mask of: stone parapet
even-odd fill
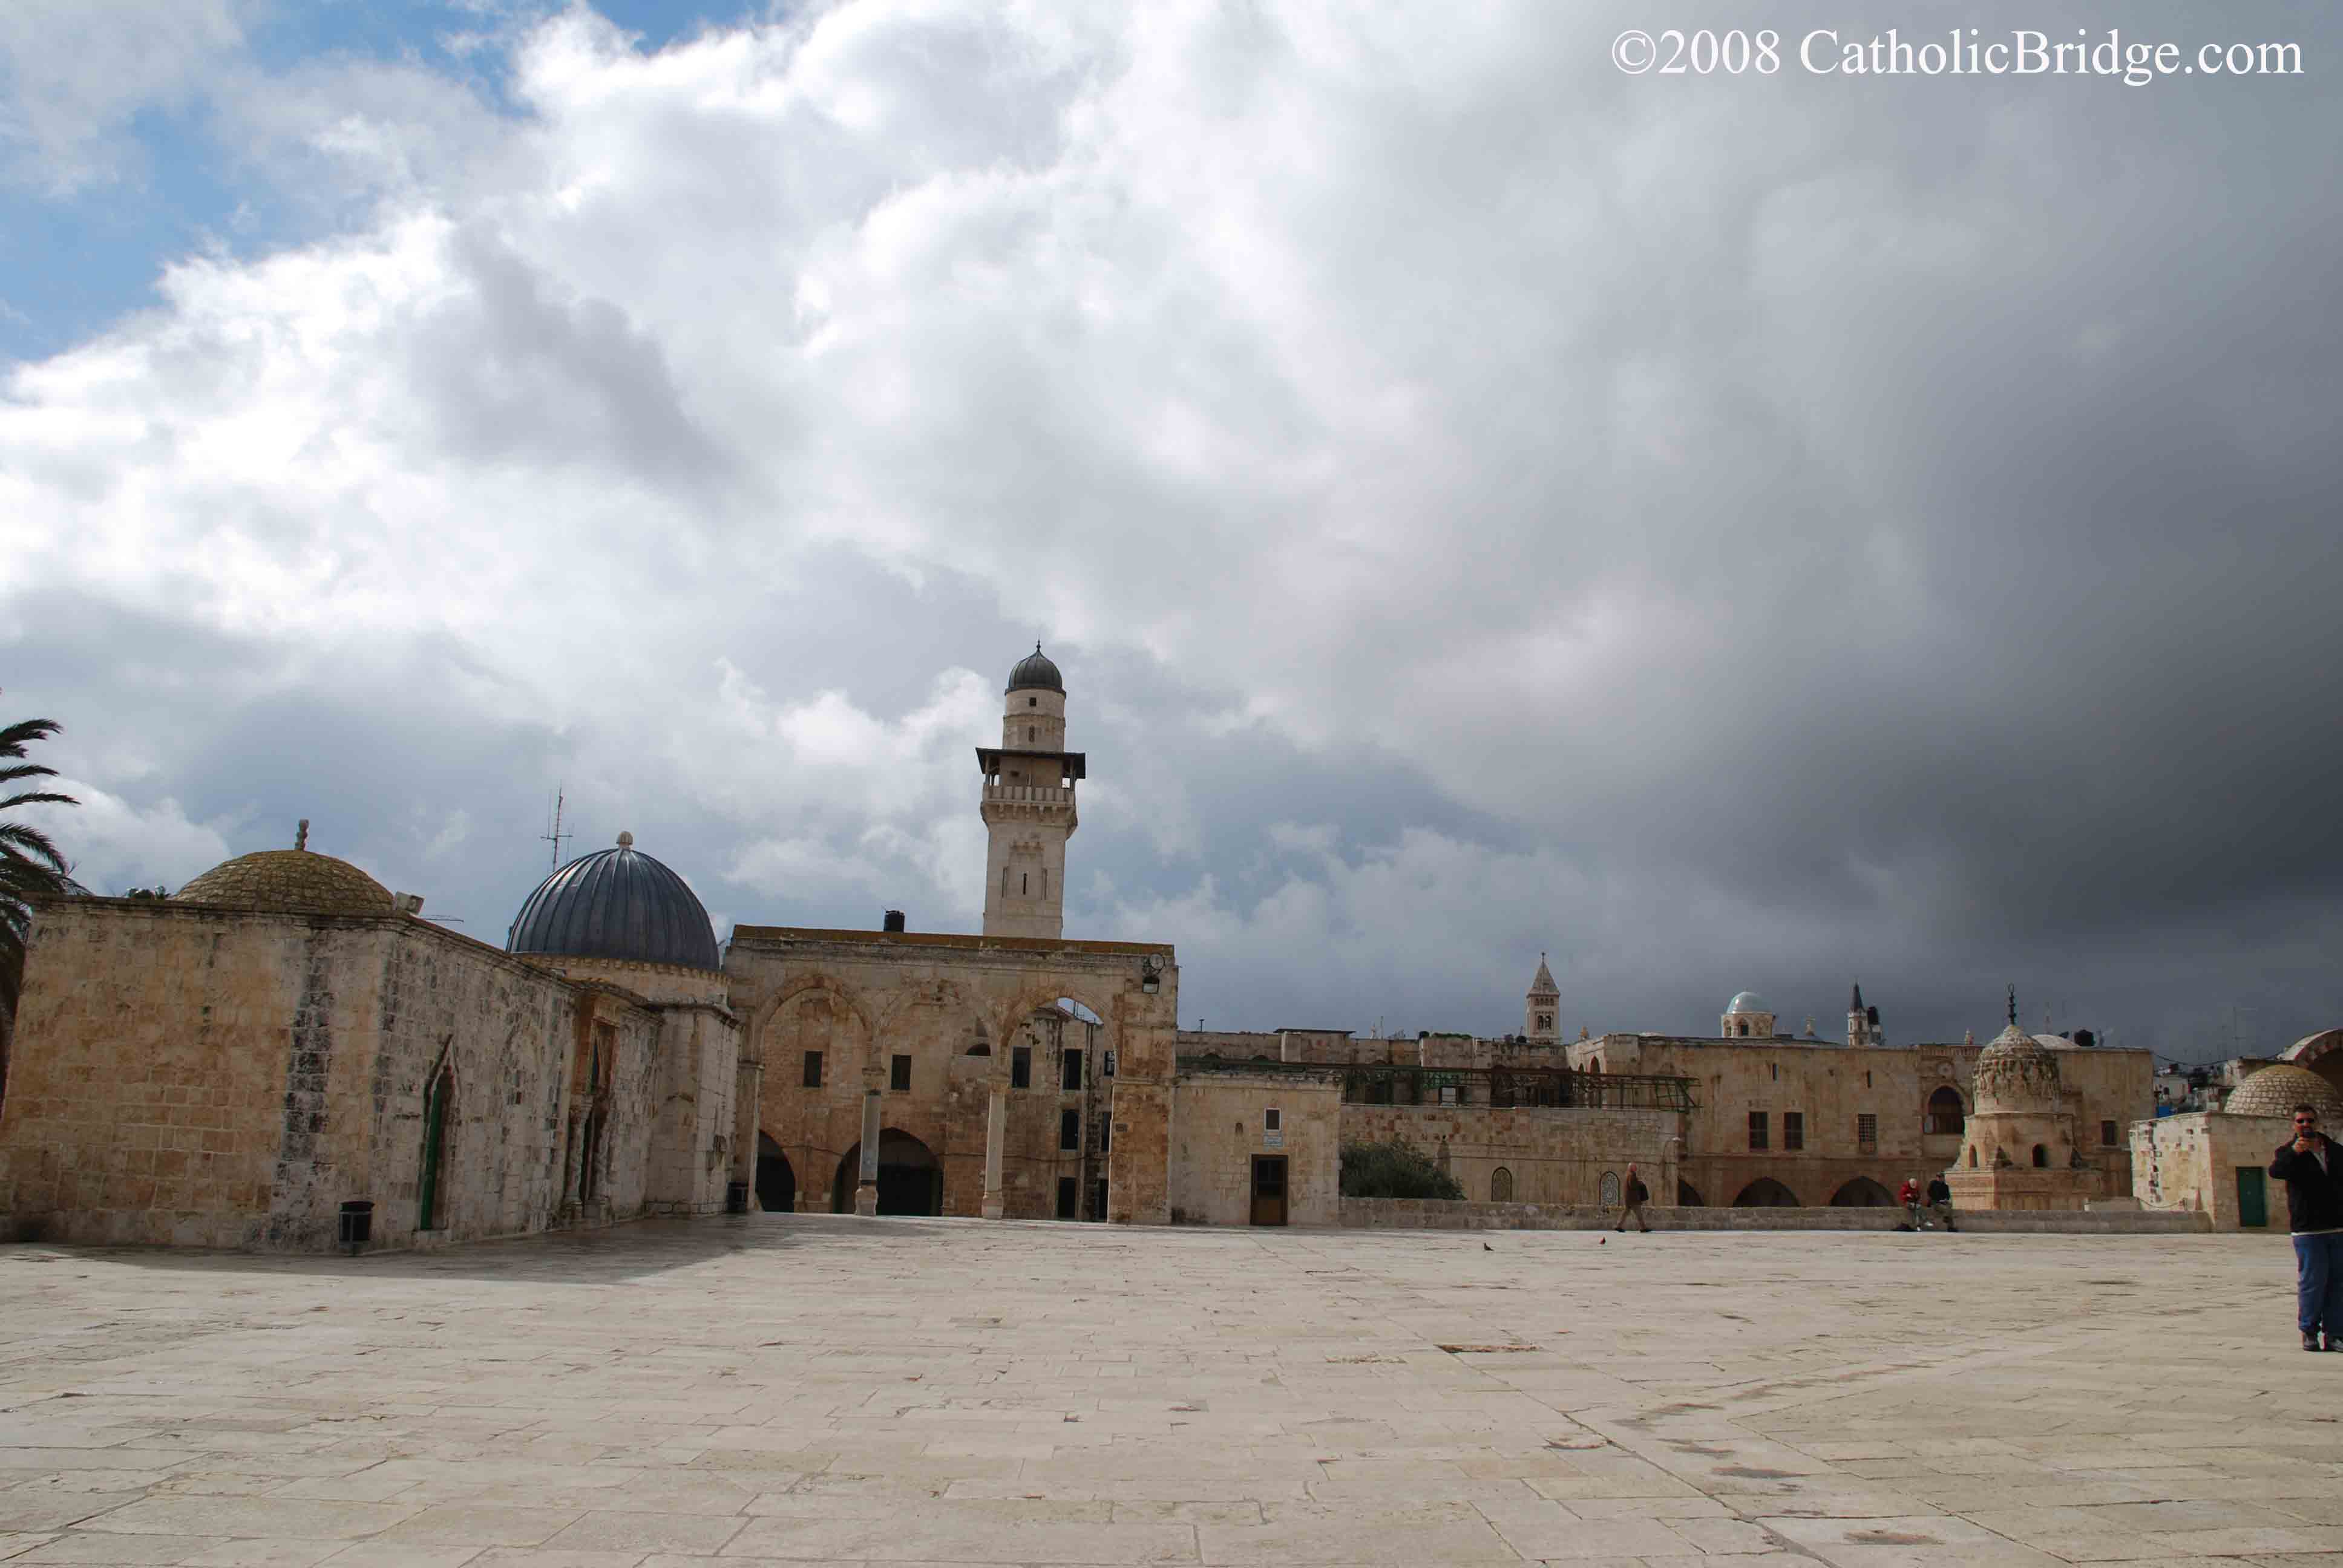
[[[1406,1230],[1608,1230],[1616,1223],[1616,1211],[1584,1205],[1343,1198],[1339,1201],[1339,1223],[1342,1228]],[[1894,1231],[1905,1221],[1901,1208],[1706,1208],[1652,1206],[1645,1210],[1654,1231]],[[2210,1219],[2200,1213],[2143,1211],[1979,1211],[1955,1214],[1960,1233],[2198,1234],[2211,1231]]]

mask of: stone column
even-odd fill
[[[880,1134],[881,1099],[879,1088],[870,1087],[866,1089],[863,1108],[858,1185],[855,1199],[855,1209],[858,1216],[876,1216],[878,1202],[877,1186]]]
[[[1003,1218],[1005,1210],[1001,1175],[1007,1097],[1006,1083],[996,1081],[990,1085],[980,1214],[982,1218],[994,1221]]]

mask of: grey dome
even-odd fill
[[[1745,990],[1735,994],[1727,1005],[1727,1013],[1759,1012],[1769,1010],[1761,996],[1753,991]]]
[[[1006,690],[1012,693],[1021,689],[1041,689],[1064,693],[1062,677],[1057,666],[1041,651],[1041,644],[1037,641],[1035,651],[1019,661],[1011,669]]]
[[[721,967],[711,925],[703,905],[681,878],[660,861],[632,848],[632,834],[621,834],[618,847],[579,858],[552,873],[528,896],[508,934],[508,951],[675,965],[712,971]]]

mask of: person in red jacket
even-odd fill
[[[1907,1177],[1898,1191],[1898,1200],[1905,1207],[1906,1214],[1906,1228],[1916,1232],[1923,1228],[1924,1221],[1921,1205],[1921,1193],[1916,1178]]]
[[[2298,1260],[2298,1316],[2304,1351],[2343,1351],[2343,1149],[2319,1131],[2318,1111],[2304,1102],[2292,1108],[2293,1138],[2277,1150],[2268,1172],[2287,1183],[2290,1231]]]

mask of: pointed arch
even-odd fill
[[[441,1053],[424,1079],[421,1115],[422,1137],[417,1175],[416,1231],[426,1231],[447,1229],[447,1195],[443,1191],[443,1172],[447,1165],[446,1151],[457,1088],[452,1032],[443,1041]]]

